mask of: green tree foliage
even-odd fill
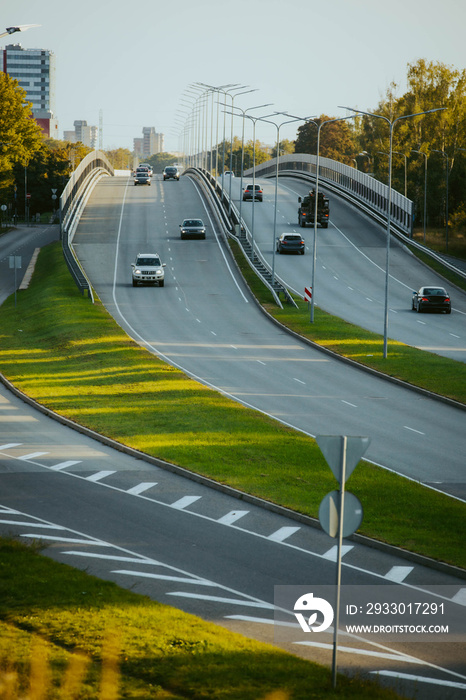
[[[284,139],[279,142],[279,155],[281,156],[287,154],[291,154],[295,153],[295,142],[287,139]],[[271,151],[272,158],[275,158],[277,154],[277,148],[275,144]]]
[[[117,149],[105,151],[105,154],[115,170],[124,170],[128,169],[131,170],[133,166],[133,155],[129,149],[123,148],[119,148]]]
[[[414,200],[418,224],[423,210],[425,159],[417,151],[428,155],[428,220],[433,224],[440,226],[444,225],[446,212],[446,170],[448,162],[449,187],[448,192],[450,214],[465,208],[466,200],[466,154],[460,149],[466,149],[466,70],[459,71],[450,66],[421,59],[412,64],[408,64],[406,93],[398,98],[396,92],[398,87],[393,83],[373,113],[387,117],[391,121],[398,117],[438,108],[447,108],[443,111],[398,121],[393,130],[393,148],[392,187],[404,193],[405,160],[406,155],[408,187],[408,197]],[[359,122],[359,147],[371,154],[373,172],[378,179],[387,183],[388,173],[388,157],[382,153],[389,153],[389,128],[387,123],[378,118],[363,117]],[[463,220],[461,216],[456,219],[460,227]]]
[[[352,166],[356,149],[356,137],[352,127],[347,121],[337,121],[337,122],[326,124],[321,128],[320,137],[320,157],[324,157],[339,161]],[[309,122],[300,126],[295,144],[295,153],[301,153],[316,154],[317,150],[317,134],[318,130],[315,124]],[[339,117],[330,117],[326,115],[321,115],[321,117],[314,120],[317,124]]]
[[[13,166],[18,163],[27,164],[42,144],[42,133],[40,128],[31,117],[31,103],[25,103],[26,93],[23,89],[18,87],[18,82],[10,78],[8,74],[0,73],[0,197],[1,203],[6,203],[12,195],[14,188]]]
[[[152,166],[154,173],[162,173],[164,168],[171,165],[178,163],[180,157],[169,153],[161,152],[153,155],[148,158],[146,162]]]

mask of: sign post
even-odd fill
[[[337,590],[334,623],[334,637],[332,667],[332,679],[333,687],[336,687],[338,631],[340,608],[341,566],[342,538],[353,534],[360,526],[363,515],[362,506],[356,496],[350,493],[345,493],[345,483],[369,446],[370,441],[369,437],[325,436],[316,436],[317,442],[334,475],[340,484],[340,491],[334,491],[326,495],[319,506],[319,520],[325,532],[331,536],[338,539],[337,564],[337,573],[336,578]]]
[[[11,255],[9,258],[9,268],[15,270],[14,279],[15,308],[16,307],[17,297],[17,275],[16,270],[21,268],[22,263],[21,256],[15,256]]]

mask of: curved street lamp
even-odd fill
[[[34,24],[30,24],[28,25],[20,25],[12,27],[7,28],[4,32],[0,34],[0,38],[17,32],[26,31],[31,28],[40,26],[42,25]]]
[[[390,239],[391,221],[391,194],[392,172],[393,134],[394,127],[397,122],[406,119],[445,110],[445,107],[432,109],[408,115],[403,115],[392,120],[387,117],[348,107],[340,106],[340,108],[349,110],[358,114],[365,114],[366,116],[383,119],[389,126],[389,166],[388,189],[388,203],[386,245],[386,262],[385,285],[384,331],[383,358],[387,359],[388,329],[388,302],[389,280]]]

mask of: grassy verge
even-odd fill
[[[332,689],[329,669],[234,633],[200,619],[131,592],[39,555],[34,549],[10,540],[0,539],[0,695],[2,699],[23,697],[71,700],[77,698],[112,700],[117,698],[167,700],[197,699],[228,700],[300,700],[341,698],[367,700],[395,700],[399,695],[369,682],[339,676],[336,691]]]
[[[383,358],[383,336],[368,331],[329,314],[315,306],[314,324],[310,323],[308,304],[299,298],[295,298],[298,308],[288,305],[281,309],[277,307],[270,293],[245,261],[237,243],[231,240],[231,246],[238,264],[249,286],[260,303],[273,317],[298,334],[345,357],[416,386],[453,399],[461,403],[466,403],[466,367],[464,363],[423,351],[396,341],[389,340],[387,358]]]
[[[250,410],[195,382],[149,353],[128,338],[100,304],[93,305],[76,290],[63,261],[59,244],[52,244],[41,252],[30,288],[19,293],[16,309],[12,297],[0,307],[0,369],[17,387],[46,406],[90,428],[130,446],[265,499],[315,517],[322,497],[337,486],[315,441],[257,412]],[[465,508],[463,504],[364,462],[350,476],[348,487],[364,504],[364,520],[359,533],[466,568],[463,530]]]

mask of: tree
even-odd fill
[[[114,169],[119,170],[132,169],[133,163],[133,156],[130,150],[125,148],[119,148],[113,150],[105,151],[106,156],[112,165]]]
[[[284,139],[279,142],[279,155],[289,154],[293,154],[295,151],[295,142],[287,139]],[[272,158],[276,158],[277,153],[277,149],[276,144],[272,149],[271,154]]]
[[[356,149],[356,137],[349,123],[345,121],[339,121],[327,124],[321,129],[320,136],[320,157],[326,157],[346,164],[351,165]],[[317,150],[317,134],[318,130],[314,123],[308,122],[298,127],[298,135],[295,144],[295,153],[307,153],[315,155]],[[314,121],[318,124],[334,119],[325,115],[321,115],[322,116]]]
[[[21,163],[24,167],[29,162],[36,151],[42,146],[42,132],[37,123],[32,119],[30,102],[25,104],[26,92],[18,86],[18,82],[10,78],[8,74],[0,72],[0,198],[2,202],[7,201],[12,194],[14,183],[12,170],[15,163]]]

